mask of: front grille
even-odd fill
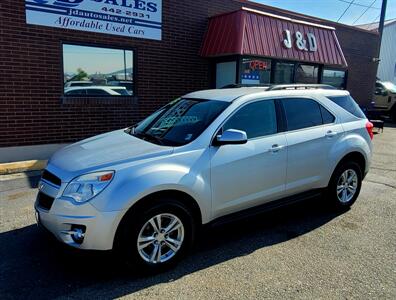
[[[61,184],[61,179],[56,176],[50,172],[46,170],[44,170],[42,174],[42,179],[43,179],[55,185],[60,186]]]
[[[37,202],[39,207],[44,208],[42,209],[50,210],[54,201],[54,198],[45,194],[41,192],[39,192],[37,198]]]

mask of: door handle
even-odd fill
[[[332,138],[333,137],[337,135],[338,133],[335,131],[330,130],[326,132],[326,137]]]
[[[270,149],[270,151],[274,153],[278,152],[285,147],[282,145],[274,144]]]

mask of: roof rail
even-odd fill
[[[245,84],[240,83],[236,84],[229,84],[222,87],[220,89],[237,88],[247,87],[262,88],[267,88],[267,89],[272,85],[270,84]]]
[[[328,89],[328,90],[332,89],[336,89],[336,88],[330,85],[322,84],[281,84],[277,85],[271,85],[268,89],[268,91],[285,90],[290,90],[309,89]]]

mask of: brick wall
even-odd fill
[[[209,84],[209,62],[197,55],[201,44],[209,16],[234,10],[245,4],[245,1],[222,0],[191,0],[187,1],[163,0],[163,24],[162,41],[155,41],[45,27],[26,24],[25,15],[24,0],[1,0],[0,8],[0,147],[70,142],[100,133],[128,126],[140,120],[155,109],[172,99],[191,91],[207,88]],[[137,101],[131,102],[75,104],[62,103],[61,98],[63,86],[61,42],[88,43],[120,47],[133,48],[137,57]],[[350,67],[348,86],[355,97],[362,101],[368,101],[376,72],[376,66],[368,61],[375,53],[376,35],[339,26],[336,31]],[[277,9],[273,13],[284,14]]]

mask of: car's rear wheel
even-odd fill
[[[327,195],[332,204],[339,208],[349,207],[355,202],[359,195],[361,187],[362,181],[362,171],[358,163],[351,161],[347,162],[344,162],[339,165],[334,172],[330,181],[327,191]]]
[[[187,207],[184,206],[181,202],[169,199],[163,199],[150,206],[144,206],[138,210],[126,216],[126,219],[122,222],[120,230],[119,241],[117,248],[122,255],[123,261],[130,266],[137,267],[139,271],[149,273],[161,271],[176,264],[185,254],[192,244],[195,233],[195,224],[193,216]]]

